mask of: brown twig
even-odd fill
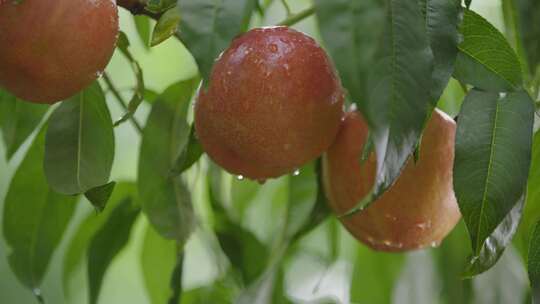
[[[149,11],[146,7],[146,0],[117,0],[117,5],[127,10],[134,15],[144,15],[149,17],[155,20],[159,20],[162,14],[163,13],[156,13]],[[310,7],[300,12],[295,14],[289,14],[286,19],[279,23],[278,25],[282,25],[289,26],[293,25],[306,18],[309,17],[315,13],[314,7]],[[288,2],[282,2],[286,4]]]
[[[124,99],[118,90],[114,85],[112,80],[108,74],[104,72],[103,77],[103,79],[109,88],[115,99],[122,108],[126,111],[128,110],[127,102]],[[130,119],[133,125],[140,135],[142,135],[143,131],[143,129],[140,124],[135,117],[131,116]]]
[[[162,13],[155,13],[150,11],[146,9],[146,0],[117,0],[117,5],[129,11],[131,14],[136,15],[145,15],[153,19],[157,20],[161,17]]]

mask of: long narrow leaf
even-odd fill
[[[41,283],[53,254],[57,247],[74,212],[76,197],[63,196],[54,192],[47,184],[42,165],[44,155],[45,133],[43,129],[37,136],[11,182],[5,201],[3,220],[3,233],[10,250],[8,257],[9,265],[22,284],[39,296]]]
[[[186,120],[191,98],[197,82],[193,80],[188,80],[174,85],[167,89],[157,100],[154,104],[143,133],[138,170],[138,186],[143,210],[156,230],[165,238],[174,239],[183,244],[192,232],[195,225],[190,191],[181,178],[171,176],[171,171],[176,160],[189,139],[190,129]]]
[[[358,105],[370,127],[370,135],[376,151],[377,165],[377,174],[372,192],[359,202],[357,206],[347,213],[349,214],[359,210],[371,203],[395,182],[405,164],[416,148],[422,132],[424,124],[434,106],[434,102],[431,97],[430,87],[434,61],[428,38],[427,32],[418,3],[410,0],[393,0],[389,2],[385,29],[380,47],[375,58],[368,83],[369,95],[367,100],[358,101]]]
[[[507,228],[497,229],[523,197],[530,166],[534,109],[532,101],[526,92],[522,91],[506,94],[485,92],[474,89],[466,96],[459,118],[456,139],[454,171],[454,188],[459,205],[470,235],[473,251],[472,264],[476,264],[473,271],[469,270],[467,275],[479,274],[493,265],[489,260],[499,258],[495,255],[500,254],[515,231],[515,225],[519,222],[520,216],[511,216],[510,223],[504,224]]]
[[[115,143],[110,113],[106,104],[104,95],[98,83],[94,81],[92,85],[62,103],[51,115],[46,137],[44,168],[48,183],[57,192],[70,195],[84,193],[96,187],[102,186],[108,183],[114,157]]]

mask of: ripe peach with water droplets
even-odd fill
[[[461,216],[453,190],[452,176],[454,155],[455,123],[452,119],[442,112],[435,110],[425,130],[421,141],[418,161],[409,160],[395,184],[367,208],[361,212],[342,218],[343,223],[353,236],[374,249],[385,251],[403,251],[438,245],[457,223]],[[360,162],[362,151],[368,135],[368,127],[361,115],[355,112],[349,112],[346,117],[334,143],[324,156],[323,163],[324,184],[331,207],[337,214],[342,215],[355,206],[373,187],[376,170],[376,161],[374,152],[364,163]]]
[[[95,80],[105,68],[113,53],[118,35],[118,11],[114,0],[25,0],[16,5],[13,1],[0,1],[0,86],[22,99],[40,103],[53,103],[72,96]]]
[[[251,179],[262,180],[289,173],[321,155],[332,143],[338,130],[342,114],[344,96],[342,87],[333,65],[324,50],[311,38],[295,30],[285,27],[273,27],[252,30],[234,40],[230,46],[215,63],[207,87],[201,89],[195,107],[195,124],[198,137],[206,153],[218,164],[233,174],[240,175]]]

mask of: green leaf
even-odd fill
[[[130,118],[134,116],[139,106],[144,99],[145,93],[145,87],[143,71],[138,61],[134,58],[129,50],[130,42],[125,33],[121,32],[120,31],[117,46],[120,51],[129,62],[130,64],[136,79],[136,87],[133,95],[127,107],[127,112],[118,120],[114,124],[115,127],[130,119]]]
[[[44,155],[45,133],[43,129],[35,139],[12,180],[5,201],[3,219],[3,233],[10,250],[8,256],[9,265],[21,283],[39,296],[41,283],[52,256],[59,243],[74,212],[76,197],[70,197],[57,194],[48,187],[43,170],[42,163]]]
[[[156,230],[164,237],[170,239],[176,239],[181,245],[185,242],[193,230],[194,224],[194,217],[190,194],[181,177],[172,177],[170,173],[175,162],[189,138],[190,128],[186,121],[186,117],[190,102],[197,81],[190,80],[173,85],[162,94],[154,104],[143,133],[140,153],[138,179],[138,186],[143,210]]]
[[[107,269],[115,257],[125,246],[129,239],[131,229],[139,213],[139,209],[134,206],[131,199],[128,198],[123,201],[114,209],[105,223],[96,233],[89,245],[87,253],[88,257],[88,263],[87,267],[90,293],[89,304],[97,304],[103,278]]]
[[[231,178],[230,185],[230,204],[229,208],[231,215],[230,217],[234,219],[236,222],[241,223],[246,216],[248,210],[254,201],[262,187],[262,185],[257,182],[250,180],[243,179],[241,180],[237,178]],[[225,203],[225,199],[223,199],[222,205],[228,205]]]
[[[207,81],[214,61],[223,50],[227,48],[232,39],[242,31],[243,26],[250,17],[255,7],[255,1],[251,0],[217,1],[213,0],[182,0],[178,2],[181,15],[179,37],[193,55],[198,65],[201,76]]]
[[[340,74],[343,85],[347,90],[353,101],[365,100],[368,96],[367,89],[367,76],[373,65],[373,60],[384,24],[384,1],[378,0],[366,0],[362,1],[352,0],[314,0],[315,8],[321,34],[325,44]]]
[[[426,120],[435,104],[430,95],[433,56],[429,45],[426,28],[417,2],[408,0],[392,0],[389,5],[386,26],[380,48],[373,63],[368,83],[369,97],[367,101],[361,101],[357,104],[369,124],[371,137],[375,147],[377,159],[377,173],[372,191],[364,198],[348,214],[358,211],[372,202],[394,183],[406,162],[414,151],[418,143]]]
[[[293,304],[293,302],[288,299],[287,296],[287,292],[285,282],[285,271],[282,267],[277,270],[275,281],[274,284],[274,289],[272,295],[272,303],[275,304]]]
[[[9,160],[12,157],[26,139],[27,139],[40,123],[48,108],[47,105],[26,102],[12,95],[6,91],[0,90],[0,127],[2,130],[4,143],[6,148],[6,155]]]
[[[468,244],[468,235],[466,227],[462,220],[445,239],[438,248],[432,251],[435,259],[438,274],[440,279],[441,293],[442,303],[450,304],[454,303],[467,304],[473,304],[472,299],[472,280],[463,280],[462,276],[462,272],[467,262],[467,258],[470,254],[470,248],[464,244]]]
[[[527,265],[529,278],[532,290],[533,298],[533,303],[538,303],[540,300],[540,222],[538,222],[532,232],[528,252]]]
[[[526,268],[524,263],[510,246],[507,251],[502,257],[500,261],[488,272],[480,276],[475,277],[473,282],[474,296],[472,303],[477,304],[502,304],[513,303],[532,304],[531,300],[526,301],[526,294],[529,292]]]
[[[334,263],[338,260],[340,252],[340,240],[341,238],[340,233],[341,223],[336,217],[331,217],[328,223],[328,227],[326,232],[330,247],[329,260]],[[330,267],[330,263],[328,263],[328,267]]]
[[[520,29],[520,19],[518,10],[516,0],[502,0],[502,8],[504,19],[505,29],[505,33],[506,37],[510,44],[516,52],[520,60],[523,79],[528,80],[530,79],[529,73],[530,69],[527,65],[527,59],[525,53],[522,36]]]
[[[121,182],[116,185],[107,205],[105,209],[99,214],[92,212],[86,215],[76,230],[68,244],[63,261],[63,275],[62,277],[64,293],[69,296],[70,289],[73,285],[75,272],[82,263],[86,266],[86,252],[89,245],[95,234],[105,225],[113,210],[122,202],[128,199],[132,201],[136,201],[136,186],[132,183]]]
[[[92,85],[62,103],[51,115],[46,137],[44,167],[47,180],[52,189],[60,193],[72,195],[86,192],[91,189],[108,183],[114,157],[114,134],[110,114],[106,104],[104,95],[98,83],[94,81]]]
[[[494,266],[501,257],[505,249],[510,243],[513,237],[516,232],[522,216],[524,201],[524,195],[498,226],[485,241],[478,255],[471,258],[462,277],[469,278],[482,273]]]
[[[117,47],[123,54],[124,55],[128,57],[130,56],[130,52],[126,50],[129,48],[130,44],[129,38],[128,38],[127,34],[121,31],[120,30],[117,43]]]
[[[180,21],[180,12],[178,7],[173,7],[165,12],[159,19],[154,29],[152,34],[151,45],[152,47],[157,45],[166,40],[175,34],[178,28]]]
[[[213,212],[218,215],[215,216],[227,215],[227,211],[224,206],[224,194],[222,190],[222,185],[223,177],[221,168],[213,162],[209,161],[208,168],[206,176],[206,182],[208,189],[209,202]]]
[[[266,16],[265,15],[265,7],[263,7],[263,5],[259,2],[261,1],[255,1],[256,8],[255,9],[258,14],[262,17]]]
[[[234,302],[234,303],[239,304],[266,303],[272,303],[273,299],[275,299],[275,294],[273,294],[274,287],[276,283],[276,277],[278,270],[277,264],[270,267],[259,279],[242,291]]]
[[[287,211],[285,220],[286,230],[285,234],[287,239],[288,239],[297,234],[311,218],[310,219],[311,212],[316,204],[317,194],[317,176],[313,164],[303,167],[298,174],[294,174],[289,177],[289,190]]]
[[[457,128],[453,179],[456,196],[462,214],[469,231],[473,252],[472,262],[481,266],[475,268],[474,274],[487,270],[482,264],[488,266],[492,263],[487,261],[503,250],[507,239],[511,237],[515,230],[510,228],[519,220],[519,216],[512,216],[509,223],[505,219],[519,202],[524,194],[530,164],[534,113],[533,102],[524,90],[513,93],[500,93],[483,92],[473,88],[468,94],[462,106]],[[486,251],[482,249],[486,247],[496,246]],[[496,228],[505,222],[503,229]]]
[[[320,159],[316,161],[315,170],[317,181],[316,187],[317,191],[315,202],[307,219],[303,224],[303,225],[291,238],[292,243],[297,241],[317,227],[330,215],[329,203],[328,203],[326,195],[324,191],[322,168],[321,161]]]
[[[257,247],[250,246],[249,243],[256,243],[256,239],[251,240],[247,239],[242,240],[237,238],[238,245],[231,241],[236,237],[224,238],[218,234],[220,242],[232,261],[239,259],[232,264],[240,269],[256,267],[257,272],[248,280],[244,280],[245,285],[249,287],[241,293],[237,303],[250,303],[259,301],[265,303],[272,301],[272,303],[290,303],[283,293],[283,274],[281,267],[286,250],[290,242],[295,240],[311,230],[312,222],[320,223],[317,203],[319,203],[317,177],[321,163],[317,162],[317,172],[312,164],[306,165],[298,172],[287,177],[288,195],[288,203],[284,209],[284,220],[279,233],[275,238],[274,246],[271,251],[262,244]],[[235,248],[249,249],[241,253]],[[252,267],[245,266],[247,261],[251,263]],[[236,235],[242,233],[238,231]]]
[[[222,176],[221,171],[216,165],[211,164],[207,176],[207,180],[211,205],[212,205],[214,216],[214,229],[221,248],[229,260],[233,269],[232,273],[239,275],[242,282],[246,285],[252,284],[263,272],[266,268],[269,256],[269,249],[250,231],[234,221],[223,207],[223,203],[221,181]],[[233,197],[233,203],[239,206],[239,223],[242,220],[247,203],[252,201],[261,187],[257,183],[248,181],[237,181],[236,179],[232,181],[231,190]]]
[[[531,166],[528,179],[526,202],[524,209],[523,216],[514,240],[514,244],[520,252],[525,261],[530,240],[530,235],[532,232],[536,223],[540,220],[540,187],[537,186],[540,185],[540,132],[536,132],[533,139],[532,158]]]
[[[186,170],[190,168],[192,165],[198,161],[204,152],[202,147],[198,141],[195,134],[195,127],[192,125],[188,141],[185,146],[181,151],[180,155],[177,159],[171,173],[174,175],[178,175],[182,173]]]
[[[99,212],[103,211],[116,185],[116,182],[110,182],[110,183],[91,189],[85,193],[85,196]]]
[[[433,100],[438,101],[443,91],[446,87],[454,70],[454,66],[458,52],[458,46],[461,37],[458,31],[458,27],[461,22],[461,13],[462,9],[461,4],[461,0],[419,0],[425,13],[427,31],[434,57],[434,61],[433,80],[431,94]]]
[[[513,91],[519,88],[522,83],[522,75],[519,59],[503,35],[497,29],[481,16],[470,10],[465,10],[464,15],[463,22],[460,30],[463,36],[463,40],[459,46],[459,52],[454,73],[454,77],[463,82],[485,90],[498,91]]]
[[[540,28],[538,25],[538,20],[540,20],[540,2],[528,0],[516,0],[519,13],[520,29],[521,37],[523,41],[524,50],[526,55],[526,61],[528,62],[530,71],[534,73],[537,69],[540,62]]]
[[[269,249],[261,242],[257,238],[254,234],[239,225],[227,220],[223,217],[221,217],[222,222],[217,224],[216,233],[221,247],[231,263],[234,269],[239,272],[244,283],[248,285],[254,282],[262,274],[266,267],[269,256]]]
[[[183,250],[177,254],[177,260],[174,268],[172,274],[170,282],[170,287],[172,291],[172,294],[169,299],[169,303],[173,304],[176,303],[180,303],[182,299],[183,285],[182,276],[183,278],[184,260],[184,254]]]
[[[381,253],[377,253],[364,246],[359,245],[352,275],[351,292],[351,301],[357,303],[391,303],[393,291],[404,263],[404,256],[400,254]]]
[[[169,286],[169,282],[176,263],[176,245],[174,241],[164,239],[150,226],[148,226],[145,234],[141,257],[141,263],[145,285],[149,295],[152,304],[166,303],[173,293]]]
[[[160,13],[165,11],[175,6],[177,2],[177,0],[148,0],[146,3],[146,8],[150,11],[156,13]]]
[[[141,40],[141,41],[146,49],[149,49],[149,45],[151,34],[151,21],[148,16],[138,15],[133,16],[133,17],[135,25],[138,35]]]
[[[144,94],[144,100],[150,104],[152,104],[156,101],[159,96],[159,95],[157,92],[150,90],[146,88]]]
[[[182,296],[182,304],[198,304],[221,303],[234,303],[234,301],[236,290],[231,286],[229,282],[218,281],[209,286],[201,287],[184,292]]]
[[[443,93],[437,105],[437,108],[443,111],[451,117],[455,119],[458,115],[463,101],[466,94],[461,86],[457,80],[451,79],[447,87]]]

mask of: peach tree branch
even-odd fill
[[[163,13],[156,13],[149,11],[146,7],[146,0],[117,0],[118,6],[122,7],[127,10],[134,15],[145,15],[155,20],[159,20],[162,14]],[[308,17],[312,16],[315,12],[315,7],[310,7],[300,12],[295,14],[291,14],[284,20],[277,25],[291,26],[303,20]]]

